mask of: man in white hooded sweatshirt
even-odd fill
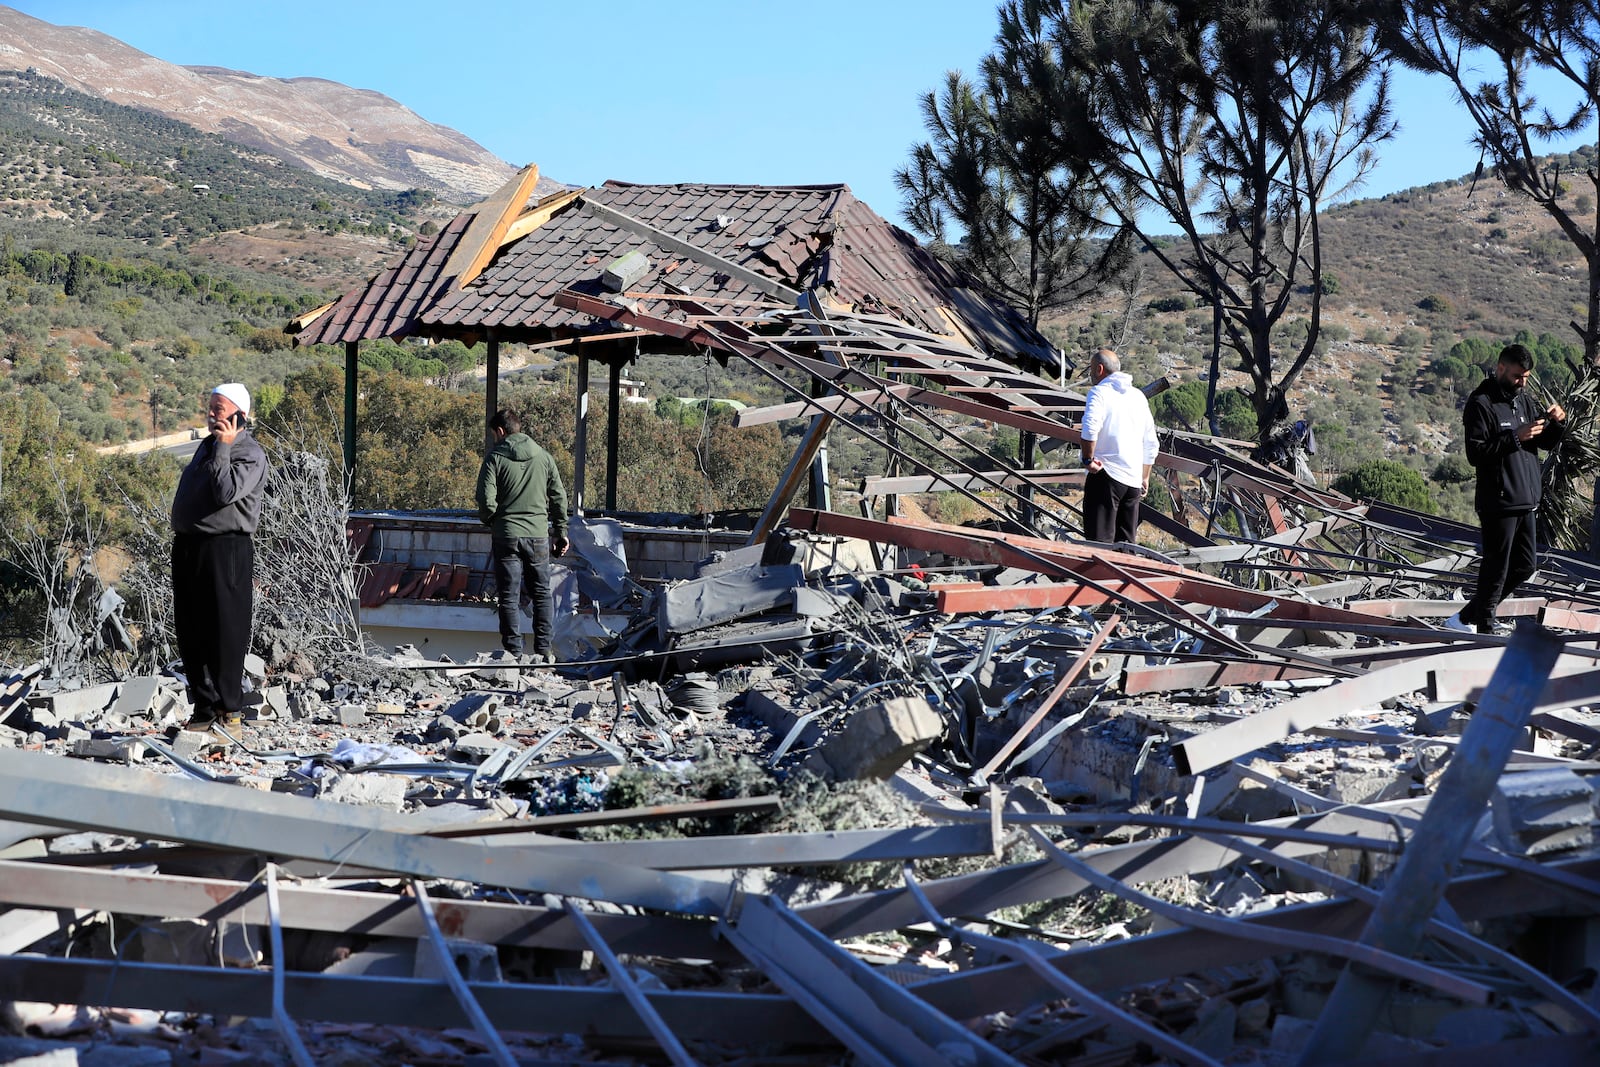
[[[1157,436],[1146,396],[1132,384],[1131,375],[1121,372],[1119,356],[1111,349],[1099,349],[1091,359],[1089,370],[1092,386],[1087,395],[1081,427],[1082,455],[1087,471],[1083,498],[1084,534],[1092,541],[1135,543],[1139,519],[1139,508],[1158,450]]]

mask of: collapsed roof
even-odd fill
[[[597,292],[603,268],[631,252],[643,253],[650,265],[631,285],[696,298],[714,306],[793,308],[795,292],[814,291],[835,309],[887,316],[1033,370],[1054,370],[1059,359],[1053,346],[1014,309],[982,292],[975,280],[932,255],[905,231],[887,222],[842,184],[788,187],[700,184],[637,184],[618,181],[530,200],[532,167],[493,198],[460,215],[431,238],[420,240],[400,262],[336,301],[290,323],[298,344],[339,343],[414,336],[457,337],[472,343],[492,332],[500,340],[538,343],[606,334],[605,324],[553,302],[565,287]]]

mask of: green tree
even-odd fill
[[[988,70],[1015,95],[1036,95],[1054,119],[1049,129],[1064,156],[1092,172],[1107,201],[1162,265],[1213,307],[1213,383],[1222,349],[1232,349],[1250,380],[1257,436],[1265,441],[1288,412],[1285,396],[1316,350],[1321,320],[1323,262],[1319,228],[1321,206],[1364,177],[1374,162],[1373,146],[1392,135],[1387,77],[1371,32],[1372,6],[1362,0],[1172,0],[1160,4],[1133,0],[1009,0],[1000,8],[1000,30]],[[1302,283],[1309,289],[1311,310],[1306,339],[1281,363],[1273,348],[1273,330]],[[1151,228],[1175,225],[1184,237],[1178,246],[1163,247]]]
[[[1098,290],[1131,263],[1132,237],[1125,228],[1109,228],[1099,220],[1105,209],[1088,175],[1069,165],[1049,131],[1054,119],[1038,90],[1024,82],[1008,81],[999,68],[986,63],[987,91],[981,92],[958,72],[948,71],[942,94],[926,93],[920,103],[931,140],[914,146],[909,164],[895,173],[896,186],[906,195],[905,219],[914,231],[931,242],[932,251],[969,271],[999,298],[1019,309],[1036,328],[1042,313],[1066,305]],[[951,226],[960,233],[957,243],[949,242]]]
[[[1430,513],[1436,509],[1425,480],[1419,473],[1392,460],[1372,460],[1361,464],[1342,474],[1333,481],[1332,489],[1358,500],[1375,500]]]

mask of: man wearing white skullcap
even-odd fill
[[[243,702],[243,665],[250,638],[253,607],[254,557],[253,538],[261,513],[269,466],[263,449],[246,427],[252,400],[244,384],[232,382],[219,385],[211,392],[207,409],[208,436],[200,445],[180,479],[170,514],[173,528],[172,569],[175,631],[193,710],[189,728],[206,729],[218,723],[237,728]]]

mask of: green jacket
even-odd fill
[[[476,502],[480,520],[490,527],[496,537],[535,537],[566,536],[567,514],[566,494],[554,459],[527,435],[521,432],[508,435],[492,448],[481,466],[476,487]]]

